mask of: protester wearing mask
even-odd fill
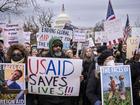
[[[10,46],[7,52],[7,62],[12,63],[26,63],[27,61],[27,57],[29,53],[28,52],[25,47],[21,44],[14,44]]]
[[[21,63],[25,63],[26,65],[27,61],[27,58],[29,54],[29,53],[25,46],[21,44],[14,44],[10,46],[7,52],[7,62],[10,63],[17,63],[15,64]],[[22,98],[24,93],[25,95],[26,94],[26,100],[26,104],[29,105],[36,105],[35,102],[37,99],[35,94],[27,94],[26,93],[28,92],[26,91],[21,91],[21,96]],[[27,81],[25,82],[27,83]],[[25,85],[27,86],[27,84]],[[26,72],[27,74],[27,71]]]
[[[101,85],[100,76],[100,72],[97,68],[96,70],[93,70],[89,77],[87,87],[86,94],[91,104],[92,105],[101,105]],[[113,56],[112,51],[108,50],[104,50],[98,58],[97,61],[98,59],[98,65],[101,66],[111,66],[115,65]]]

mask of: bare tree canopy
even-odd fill
[[[17,14],[22,13],[23,8],[27,7],[32,5],[34,8],[38,7],[38,5],[36,1],[37,0],[0,0],[0,12],[8,12]],[[43,0],[46,1],[50,1],[48,0]]]
[[[94,28],[94,31],[103,31],[104,29],[104,20],[101,21],[97,23],[96,24]]]
[[[39,22],[42,27],[51,27],[52,21],[53,16],[54,16],[53,12],[49,9],[47,11],[41,10],[39,15],[38,18]]]

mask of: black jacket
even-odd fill
[[[6,62],[4,53],[2,52],[0,52],[0,63],[5,63]]]
[[[132,81],[132,85],[133,97],[133,101],[134,105],[139,105],[140,101],[140,93],[139,95],[140,91],[140,62],[133,62],[135,61],[131,62],[130,66],[131,68],[131,73]]]
[[[94,69],[91,73],[90,78],[89,76],[87,87],[86,94],[91,103],[91,105],[94,105],[96,101],[99,101],[97,100],[101,101],[101,86],[100,79],[95,77],[95,71]]]

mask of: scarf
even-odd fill
[[[19,61],[13,61],[11,58],[11,63],[24,63],[25,58],[24,58]]]

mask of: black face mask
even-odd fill
[[[19,61],[24,57],[23,54],[17,53],[13,53],[12,56],[12,60],[17,61]]]

